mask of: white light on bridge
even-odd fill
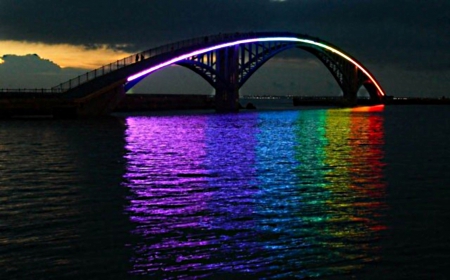
[[[247,43],[264,42],[276,41],[293,42],[302,43],[317,46],[324,49],[328,50],[342,57],[353,64],[365,74],[372,82],[376,87],[381,95],[384,96],[386,95],[377,82],[365,68],[350,57],[342,52],[330,46],[312,40],[306,39],[302,39],[294,37],[264,37],[262,38],[258,38],[239,40],[214,46],[207,48],[205,48],[179,56],[162,63],[154,66],[129,77],[128,77],[127,81],[129,82],[149,74],[160,69],[190,57],[199,55],[220,49]]]

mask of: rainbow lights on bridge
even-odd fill
[[[381,96],[385,96],[385,94],[381,87],[372,75],[363,66],[348,55],[337,49],[328,45],[308,39],[304,39],[293,37],[264,37],[260,38],[254,38],[250,39],[238,40],[226,43],[219,44],[211,47],[201,49],[178,56],[162,63],[156,65],[133,75],[128,77],[126,81],[130,82],[137,79],[147,75],[160,69],[170,65],[181,61],[191,57],[203,54],[220,49],[247,43],[266,42],[293,42],[306,44],[316,46],[330,51],[338,55],[348,61],[354,65],[366,75],[377,89]]]

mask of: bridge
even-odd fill
[[[302,34],[282,32],[250,32],[241,33],[220,34],[195,38],[177,42],[150,49],[133,55],[93,70],[47,90],[17,92],[13,90],[0,90],[0,109],[2,96],[10,99],[33,98],[33,105],[38,111],[41,107],[55,114],[83,116],[94,115],[102,115],[110,113],[125,95],[126,92],[147,76],[167,66],[175,64],[188,68],[203,77],[215,90],[216,111],[238,111],[239,90],[252,75],[266,62],[279,53],[289,49],[296,48],[309,52],[319,59],[331,73],[343,92],[343,103],[349,106],[356,105],[357,93],[361,86],[365,87],[374,103],[381,103],[385,96],[384,91],[369,70],[353,57],[332,44],[317,38]]]

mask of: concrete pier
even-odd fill
[[[217,72],[218,78],[215,85],[215,92],[216,111],[221,112],[235,112],[239,110],[239,87],[240,89],[239,80],[239,50],[238,46],[228,47],[229,48],[220,49],[217,53]]]

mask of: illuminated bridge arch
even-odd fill
[[[107,88],[116,91],[120,88],[125,92],[150,74],[172,64],[176,64],[189,68],[201,76],[216,89],[216,106],[220,109],[231,111],[237,109],[237,100],[239,96],[239,90],[252,75],[266,62],[280,52],[294,48],[302,49],[316,56],[329,70],[341,88],[345,99],[352,104],[356,101],[357,92],[361,86],[365,86],[372,100],[379,101],[386,95],[370,71],[354,58],[335,46],[320,39],[300,34],[280,32],[262,33],[243,33],[221,34],[196,38],[166,45],[145,51],[102,67],[57,86],[64,91],[67,97],[82,98],[94,92],[102,92]]]

